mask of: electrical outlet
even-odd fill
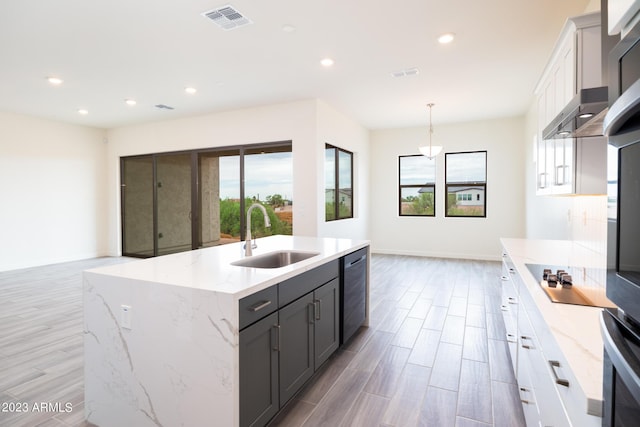
[[[121,327],[127,329],[131,329],[131,325],[132,307],[127,305],[121,305],[121,314],[120,319]]]

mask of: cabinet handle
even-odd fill
[[[521,336],[521,339],[523,342],[521,346],[522,348],[526,349],[530,349],[534,348],[530,345],[524,344],[524,341],[527,340],[532,340],[532,338],[530,337],[525,336]]]
[[[274,351],[280,351],[280,326],[279,324],[275,324],[271,327],[275,330],[275,345],[273,348]]]
[[[516,343],[517,341],[516,336],[513,334],[507,333],[506,336],[506,341],[512,343]]]
[[[516,298],[514,297],[508,297],[507,299],[509,304],[517,304]]]
[[[366,255],[362,255],[361,257],[356,260],[355,260],[348,264],[348,267],[352,266],[365,259],[366,259]]]
[[[566,379],[559,378],[556,369],[560,367],[560,362],[555,360],[548,360],[548,362],[551,367],[555,380],[556,384],[561,385],[567,387],[569,387],[569,381]]]
[[[316,316],[316,307],[315,302],[311,302],[307,304],[308,310],[308,320],[309,324],[313,324]]]
[[[521,394],[521,399],[520,399],[523,404],[529,404],[533,403],[531,401],[527,399],[523,399]],[[521,393],[527,393],[531,391],[529,390],[524,387],[520,387],[519,389]]]
[[[509,309],[508,305],[502,304],[501,307],[501,311],[509,311]]]
[[[538,184],[538,188],[540,189],[544,189],[547,187],[546,182],[546,178],[547,174],[545,173],[539,173]]]
[[[567,165],[561,165],[556,167],[556,172],[555,181],[554,185],[558,186],[566,184],[565,183],[566,173],[565,171],[570,167]]]
[[[321,320],[321,301],[320,299],[316,299],[315,301],[314,299],[314,306],[315,320]],[[317,305],[317,312],[316,309],[316,303]]]
[[[254,312],[256,312],[266,307],[271,304],[271,301],[269,300],[265,300],[267,301],[261,301],[247,308],[247,310]]]

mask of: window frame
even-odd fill
[[[331,144],[325,143],[325,161],[326,159],[326,151],[330,149],[334,150],[333,178],[334,192],[334,205],[333,218],[328,218],[326,192],[328,189],[325,180],[325,222],[329,222],[354,218],[354,198],[355,194],[354,189],[354,170],[353,165],[354,153],[345,149],[336,146]],[[340,153],[347,154],[349,157],[350,169],[350,184],[351,196],[349,200],[349,216],[340,216],[340,203],[337,203],[338,197],[340,193]]]
[[[434,178],[433,183],[417,184],[402,184],[402,158],[413,157],[425,157],[420,154],[415,154],[411,155],[399,155],[398,158],[398,216],[403,217],[436,217],[436,173],[434,169]],[[402,212],[402,190],[406,188],[430,188],[433,195],[433,214],[408,214]],[[435,169],[435,159],[433,159],[434,163],[434,167]]]
[[[445,153],[445,217],[458,218],[487,218],[487,173],[488,157],[487,150],[477,150],[475,151],[469,151]],[[484,181],[470,181],[450,182],[448,176],[448,171],[447,164],[449,157],[462,154],[473,154],[476,153],[484,153]],[[460,186],[475,187],[480,187],[484,193],[483,208],[483,215],[474,215],[452,214],[449,211],[449,196],[451,187],[462,187]],[[472,194],[469,194],[472,202],[475,199]],[[456,201],[461,194],[456,193],[455,192],[456,196]]]

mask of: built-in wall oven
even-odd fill
[[[608,245],[607,297],[619,308],[603,310],[601,324],[604,347],[604,368],[603,389],[604,393],[603,426],[636,426],[640,421],[640,24],[636,24],[611,51],[609,59],[609,109],[604,120],[604,132],[609,138]]]

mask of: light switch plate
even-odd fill
[[[127,305],[121,305],[121,314],[120,318],[121,326],[122,328],[131,329],[131,323],[132,307]]]

